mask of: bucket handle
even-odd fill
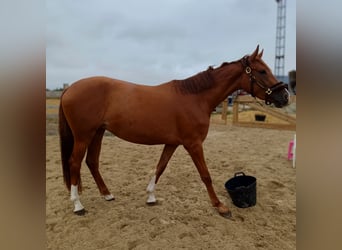
[[[236,172],[234,175],[234,177],[241,176],[245,176],[244,172]]]

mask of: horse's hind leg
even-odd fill
[[[96,133],[88,147],[88,150],[86,159],[86,163],[98,187],[100,192],[104,197],[107,201],[111,200],[115,200],[113,196],[109,191],[103,180],[103,179],[99,171],[99,159],[101,148],[101,144],[103,136],[105,129],[101,128],[99,129],[98,129]]]
[[[70,193],[70,198],[74,203],[74,213],[79,214],[77,215],[82,215],[86,212],[83,206],[80,201],[78,192],[79,188],[81,191],[81,182],[80,173],[81,163],[86,151],[87,145],[87,144],[77,140],[75,140],[72,154],[69,161],[70,165],[71,188]]]
[[[158,163],[157,168],[155,174],[148,185],[147,190],[148,195],[147,204],[154,204],[156,203],[156,199],[154,194],[155,186],[158,181],[160,176],[161,176],[165,169],[171,157],[175,151],[178,146],[179,145],[165,145],[162,154]]]

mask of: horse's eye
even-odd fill
[[[266,74],[268,73],[264,70],[260,70],[259,73],[262,74]]]

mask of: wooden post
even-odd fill
[[[238,122],[239,103],[236,99],[233,104],[233,119],[232,123],[235,124],[239,123]]]
[[[222,110],[221,119],[225,121],[225,124],[227,124],[227,100],[224,100],[222,103]]]

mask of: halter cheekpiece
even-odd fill
[[[254,75],[253,76],[252,69],[249,64],[248,60],[248,56],[246,56],[242,58],[241,61],[242,64],[245,69],[246,74],[249,76],[250,80],[251,87],[250,92],[253,97],[255,97],[254,92],[254,83],[255,83],[261,88],[264,90],[265,90],[265,102],[268,106],[269,105],[272,103],[271,100],[271,95],[276,91],[277,91],[281,90],[285,88],[287,89],[288,88],[287,84],[282,82],[278,82],[274,85],[272,87],[268,87],[261,79],[257,79]]]

